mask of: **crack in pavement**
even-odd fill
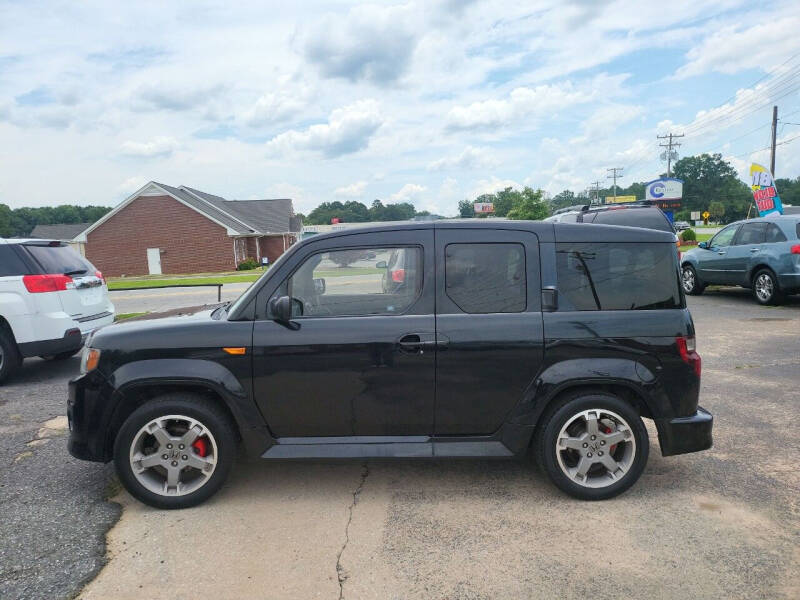
[[[345,540],[340,550],[337,555],[336,570],[340,591],[339,596],[339,600],[343,600],[343,588],[348,576],[345,572],[341,564],[341,558],[349,542],[349,528],[352,521],[354,508],[358,502],[359,496],[363,489],[366,479],[369,474],[369,469],[368,464],[366,461],[362,466],[362,471],[360,481],[353,493],[353,501],[349,507],[349,515],[345,530]]]

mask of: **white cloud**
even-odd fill
[[[398,191],[390,196],[389,200],[394,203],[403,202],[409,202],[413,203],[428,189],[424,186],[413,183],[407,183]]]
[[[362,5],[351,8],[347,15],[327,15],[307,30],[303,38],[303,53],[307,61],[317,65],[323,76],[338,77],[353,81],[364,80],[381,84],[394,81],[403,75],[408,65],[415,46],[418,30],[412,21],[414,7],[408,6],[383,7],[374,5]]]
[[[445,157],[429,163],[428,169],[432,171],[437,171],[451,169],[465,169],[469,170],[491,168],[496,166],[500,163],[491,153],[488,149],[468,146],[458,155]]]
[[[677,70],[676,77],[681,79],[714,71],[729,74],[738,73],[745,70],[756,68],[768,70],[780,64],[787,58],[800,50],[800,37],[796,34],[800,28],[800,16],[783,15],[779,18],[760,18],[755,22],[749,20],[740,24],[727,26],[713,31],[687,53],[688,62]]]
[[[482,179],[476,182],[469,193],[468,198],[473,199],[484,194],[492,194],[509,187],[516,189],[521,189],[525,187],[515,180],[498,178],[494,175],[487,179]]]
[[[126,179],[116,187],[116,191],[119,195],[127,197],[128,196],[145,185],[148,181],[144,176],[134,176]]]
[[[362,100],[332,111],[327,123],[313,125],[302,131],[290,130],[274,137],[267,144],[268,151],[274,154],[306,151],[318,153],[330,158],[352,153],[366,148],[371,138],[383,123],[377,102],[373,100]]]
[[[337,196],[349,197],[353,198],[362,197],[365,190],[368,185],[366,181],[359,181],[348,185],[340,187],[335,189],[334,194]]]
[[[305,88],[298,90],[288,86],[284,83],[286,89],[265,93],[248,109],[242,115],[244,121],[248,126],[257,127],[284,122],[300,114],[307,105],[309,91]]]
[[[127,156],[148,158],[169,156],[179,147],[179,143],[174,138],[162,136],[159,136],[147,142],[143,142],[125,141],[121,146],[121,153]]]

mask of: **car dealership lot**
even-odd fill
[[[795,592],[800,564],[800,422],[796,417],[800,404],[800,298],[792,297],[784,307],[758,307],[745,289],[710,290],[689,300],[698,332],[698,350],[704,359],[701,404],[715,415],[715,447],[708,452],[662,459],[652,426],[650,461],[640,482],[622,497],[602,503],[577,502],[560,493],[528,465],[514,462],[436,461],[261,463],[238,465],[223,491],[205,505],[181,512],[155,511],[119,494],[123,517],[109,533],[108,563],[82,593],[84,597],[251,597],[344,598],[517,597],[583,596],[612,593],[621,597],[789,597]],[[103,532],[119,513],[116,505],[103,501],[112,479],[108,466],[78,462],[67,455],[62,421],[52,419],[64,414],[65,381],[77,368],[77,359],[54,365],[37,360],[27,362],[20,376],[0,390],[0,499],[0,598],[69,597],[103,564]]]

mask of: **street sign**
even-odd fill
[[[636,195],[627,195],[625,196],[608,196],[604,199],[606,204],[611,203],[627,203],[636,201]]]
[[[704,211],[702,214],[703,219],[707,220],[710,216],[710,214],[708,211]]]
[[[692,211],[690,217],[691,220],[696,221],[700,219],[700,211]]]

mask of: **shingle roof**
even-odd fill
[[[159,186],[168,192],[201,212],[206,214],[213,219],[223,224],[228,228],[239,234],[245,234],[257,232],[255,229],[222,211],[212,203],[203,198],[199,198],[182,187],[178,188],[155,182]]]
[[[30,235],[31,238],[40,239],[47,239],[63,241],[70,241],[89,227],[92,223],[76,223],[74,224],[66,224],[36,225]]]
[[[256,232],[265,234],[270,233],[283,233],[291,231],[291,219],[293,215],[292,199],[234,200],[230,200],[182,185],[177,190],[191,197],[203,201],[204,206],[210,206],[236,225],[230,226],[243,234]],[[171,192],[176,189],[163,186]]]

